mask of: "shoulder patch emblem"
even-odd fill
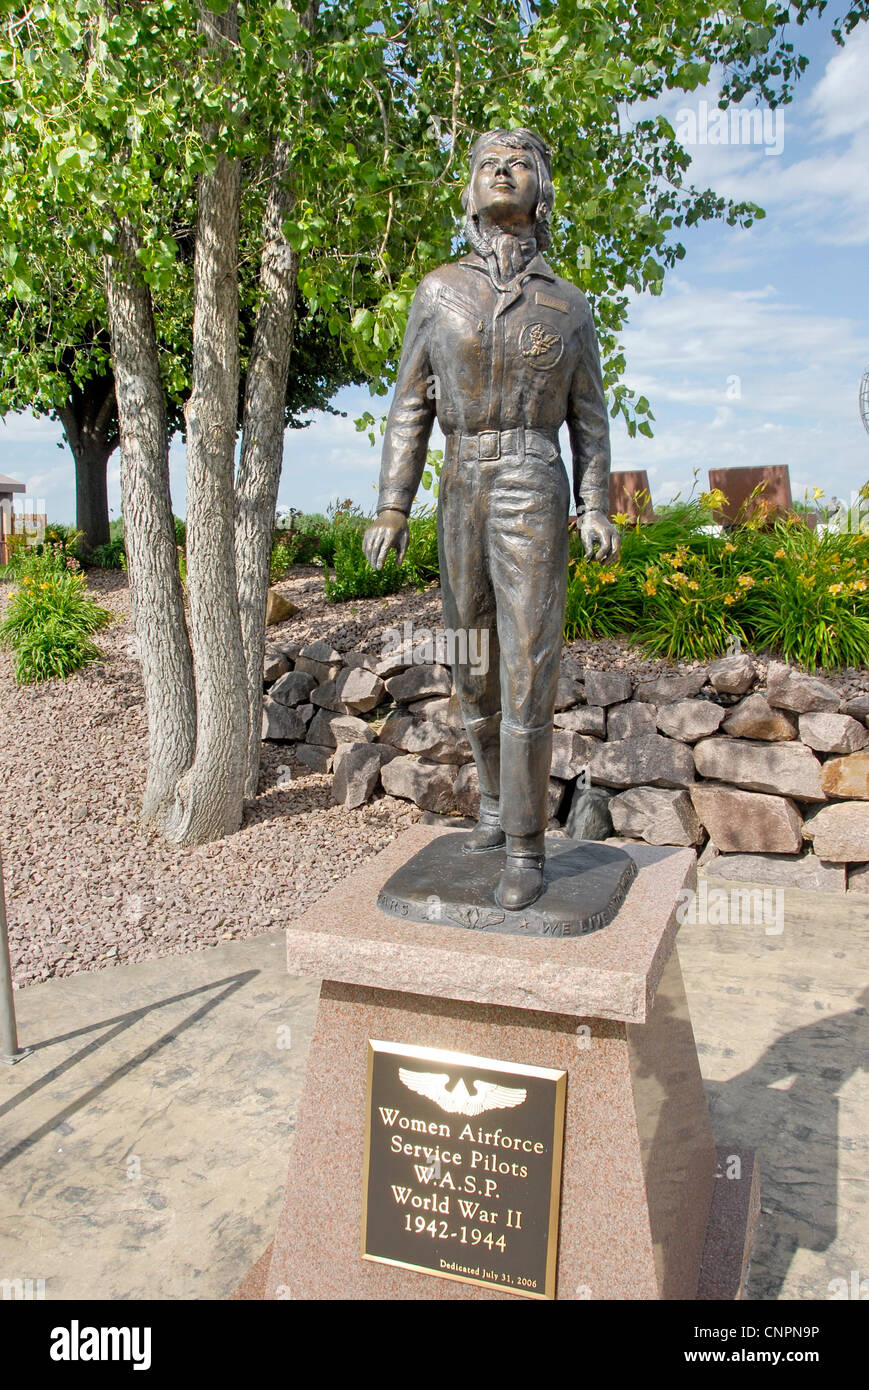
[[[522,328],[519,339],[519,346],[523,356],[532,366],[541,369],[548,369],[556,365],[563,355],[564,345],[562,337],[540,322],[527,324]]]
[[[564,313],[569,313],[569,306],[567,302],[561,299],[551,296],[537,290],[535,296],[536,302],[542,306],[554,309]]]

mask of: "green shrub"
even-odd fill
[[[330,602],[341,602],[356,598],[377,597],[393,593],[404,587],[424,588],[439,577],[437,538],[437,513],[435,508],[426,508],[408,520],[408,546],[402,566],[397,565],[394,551],[390,551],[380,571],[374,571],[365,557],[362,545],[365,530],[372,520],[354,507],[332,524],[334,578],[325,572],[326,596]]]
[[[47,544],[60,543],[67,554],[77,555],[84,533],[78,530],[72,525],[54,522],[46,525],[44,539]]]
[[[91,554],[91,563],[96,567],[106,569],[126,569],[126,558],[124,541],[122,534],[95,548]]]
[[[410,516],[408,525],[409,537],[407,550],[401,569],[403,583],[421,590],[431,583],[439,581],[439,564],[437,530],[437,511],[435,507],[424,507],[418,514]]]
[[[88,637],[55,618],[48,618],[42,627],[24,633],[15,646],[14,673],[17,684],[34,683],[53,678],[66,678],[84,665],[100,657],[100,651]]]
[[[0,579],[8,580],[16,578],[20,572],[22,562],[27,549],[24,536],[11,535],[6,538],[6,547],[7,563],[0,567]]]
[[[565,613],[564,636],[566,641],[617,636],[631,631],[638,615],[640,606],[638,590],[634,574],[619,562],[605,567],[582,556],[570,562]]]
[[[18,683],[36,682],[52,677],[65,677],[100,655],[90,637],[110,621],[111,614],[86,595],[84,576],[79,573],[42,570],[40,578],[38,574],[28,573],[22,578],[20,587],[11,595],[0,631],[0,643],[15,652],[15,677]],[[30,568],[35,570],[41,557],[31,557]]]
[[[275,582],[284,577],[292,565],[317,563],[326,566],[334,566],[336,546],[341,527],[346,524],[364,525],[368,522],[357,505],[349,499],[329,505],[328,516],[319,513],[303,513],[291,507],[279,514],[274,532],[270,563],[270,582]]]
[[[316,559],[325,567],[334,566],[335,560],[335,550],[338,533],[334,525],[327,523],[326,529],[320,534]]]
[[[664,552],[648,563],[639,588],[643,602],[641,615],[635,629],[636,640],[652,654],[683,661],[712,660],[732,648],[734,637],[742,644],[747,640],[742,618],[748,593],[755,583],[754,577],[735,562],[736,547],[716,538],[716,544],[693,549],[687,544],[679,545],[671,552]]]
[[[708,533],[709,509],[701,504],[683,504],[663,510],[653,525],[623,527],[621,557],[616,567],[606,570],[584,560],[578,533],[571,537],[571,562],[564,638],[630,636],[650,653],[674,660],[711,660],[732,648],[734,639],[753,648],[770,650],[784,659],[810,669],[869,665],[869,536],[854,534],[818,536],[796,516],[771,525],[759,513],[722,536]]]
[[[76,552],[81,533],[60,525],[47,527],[44,542],[26,544],[24,538],[13,535],[7,539],[8,562],[2,569],[2,578],[20,578],[27,575],[34,579],[40,579],[52,574],[78,572],[80,567]],[[65,532],[65,537],[56,533]]]
[[[276,539],[273,543],[270,555],[270,566],[269,581],[272,585],[283,579],[291,565],[287,549],[280,541]]]
[[[291,508],[281,519],[275,529],[271,554],[270,573],[271,583],[283,578],[293,564],[311,564],[320,554],[321,539],[330,527],[326,518],[316,514],[307,517]]]
[[[753,533],[746,545],[755,582],[747,599],[745,625],[752,645],[773,649],[788,661],[810,668],[834,669],[844,665],[858,667],[869,666],[869,535],[826,535],[819,540],[807,527],[779,522],[770,533]]]
[[[358,525],[347,522],[336,528],[334,548],[334,577],[330,577],[328,568],[325,572],[326,599],[330,602],[341,602],[357,598],[378,597],[396,592],[402,587],[403,577],[395,558],[394,552],[390,551],[381,570],[374,570],[363,553],[362,542],[364,530]]]

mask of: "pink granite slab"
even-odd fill
[[[759,1164],[754,1150],[736,1146],[719,1145],[717,1149],[716,1179],[697,1294],[698,1301],[744,1300],[754,1238],[761,1211]],[[738,1177],[733,1159],[738,1159]]]
[[[305,1088],[298,1114],[287,1185],[264,1296],[269,1299],[376,1299],[465,1300],[517,1298],[513,1291],[449,1281],[402,1267],[362,1260],[361,1248],[367,1060],[369,1039],[376,1038],[564,1070],[567,1080],[556,1299],[693,1299],[696,1290],[710,1204],[715,1186],[715,1152],[677,956],[672,953],[647,1023],[643,1026],[396,993],[324,981]]]
[[[640,870],[616,919],[604,929],[585,937],[564,939],[511,937],[473,931],[434,922],[421,923],[393,918],[378,910],[376,898],[385,881],[409,858],[449,828],[416,825],[402,834],[392,845],[367,862],[286,929],[289,973],[312,975],[350,984],[524,1009],[637,1023],[645,1023],[678,930],[677,908],[681,891],[695,888],[697,859],[693,850],[669,850],[640,845],[625,845]]]

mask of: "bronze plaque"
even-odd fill
[[[566,1072],[411,1045],[369,1040],[362,1234],[362,1258],[536,1298],[554,1298],[566,1083]]]

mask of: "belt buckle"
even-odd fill
[[[478,440],[479,459],[485,461],[492,461],[500,458],[500,432],[496,430],[481,431]]]

